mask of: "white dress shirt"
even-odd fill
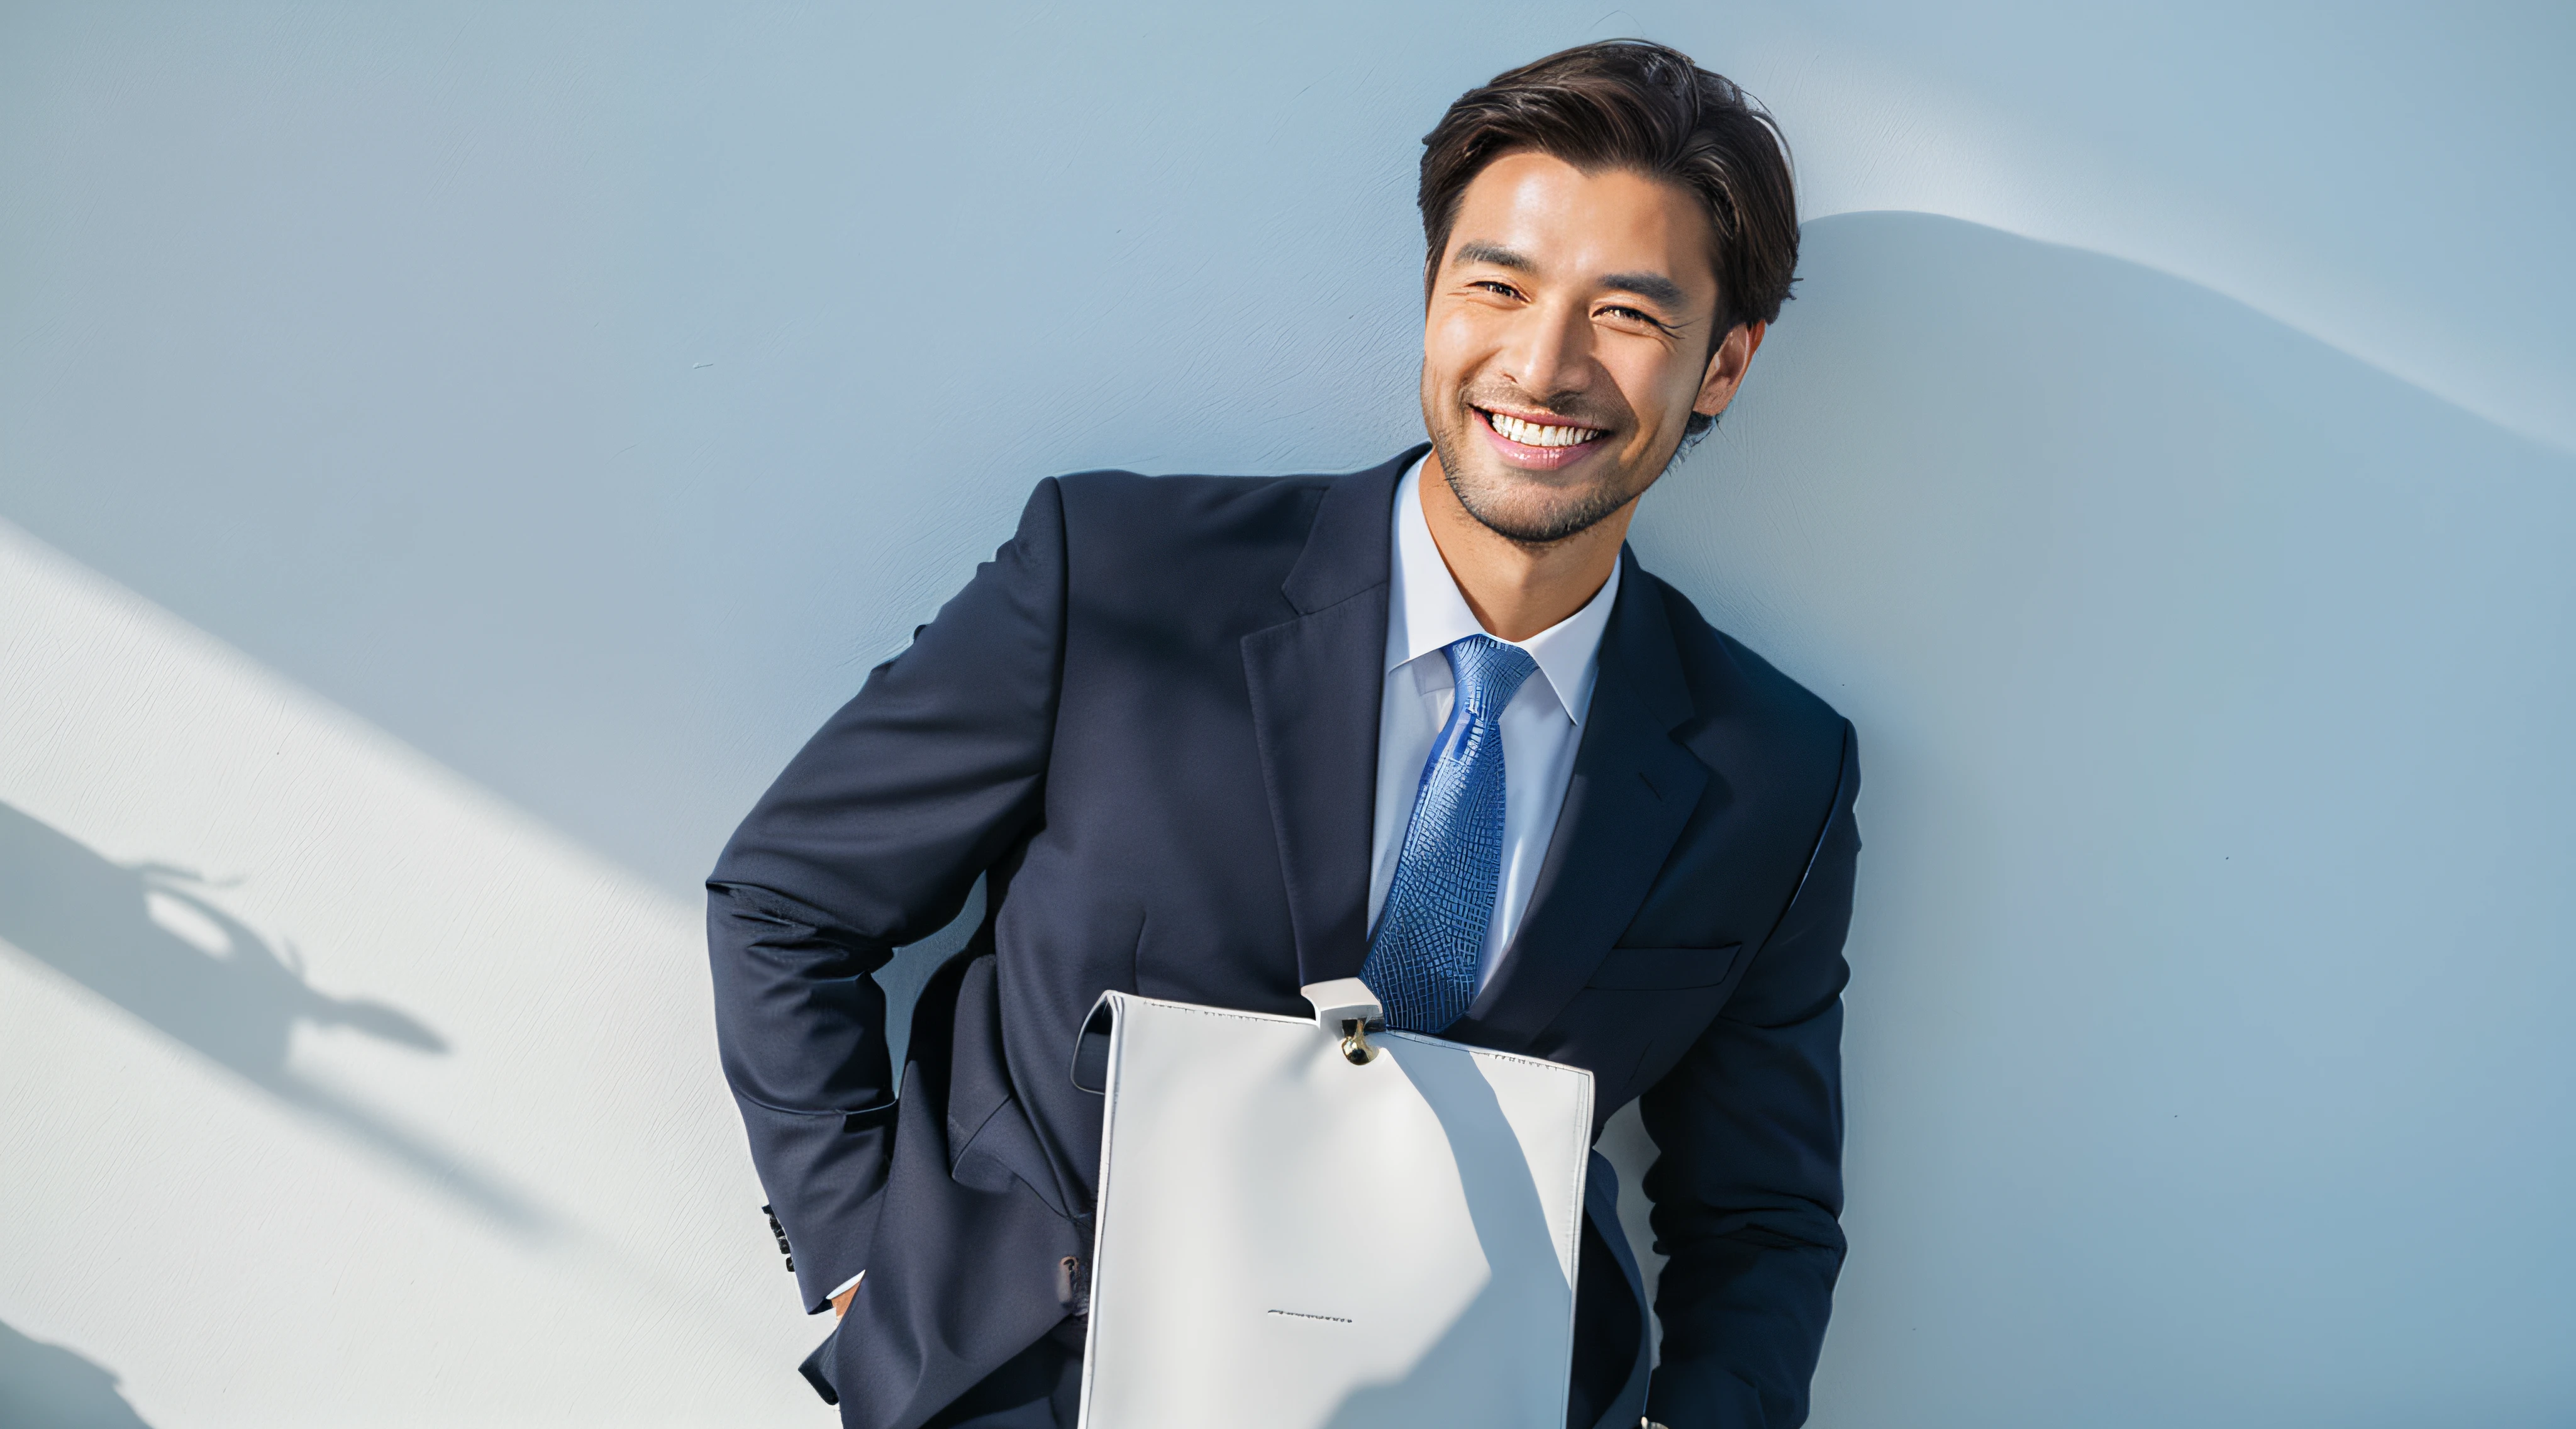
[[[1442,649],[1459,638],[1486,633],[1468,605],[1431,536],[1419,497],[1425,461],[1419,459],[1398,484],[1393,510],[1393,553],[1372,838],[1368,917],[1373,934],[1392,881],[1425,766],[1454,703],[1453,677]],[[1615,565],[1606,583],[1581,609],[1543,632],[1513,644],[1530,655],[1538,667],[1519,688],[1499,720],[1505,763],[1506,821],[1496,899],[1479,966],[1478,989],[1490,978],[1526,911],[1564,799],[1598,667],[1598,653],[1621,578]]]

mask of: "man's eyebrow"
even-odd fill
[[[1632,293],[1669,308],[1679,310],[1688,306],[1686,294],[1680,285],[1668,277],[1654,273],[1623,273],[1606,275],[1599,280],[1602,286]]]
[[[1535,272],[1538,265],[1531,259],[1513,250],[1488,242],[1471,240],[1462,244],[1455,253],[1453,260],[1461,264],[1482,263],[1501,267],[1518,272]]]

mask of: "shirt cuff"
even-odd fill
[[[826,1298],[835,1299],[857,1287],[864,1278],[865,1271],[863,1270],[831,1290]]]

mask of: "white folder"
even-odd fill
[[[1249,1013],[1108,993],[1093,1012],[1088,1035],[1107,1034],[1106,1101],[1080,1422],[1084,1429],[1397,1429],[1472,1424],[1484,1429],[1561,1429],[1566,1409],[1593,1086],[1587,1070],[1376,1027],[1379,1003],[1356,978],[1306,988],[1314,1020]]]

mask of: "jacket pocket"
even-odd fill
[[[1612,990],[1678,990],[1717,986],[1727,978],[1742,949],[1741,943],[1712,948],[1610,948],[1585,983],[1587,988]]]

